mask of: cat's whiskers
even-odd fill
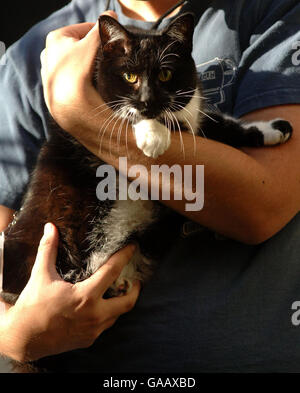
[[[203,115],[207,117],[211,120],[215,122],[215,123],[219,123],[219,121],[218,121],[206,113],[199,109],[196,110],[201,113]]]
[[[120,120],[122,117],[122,121],[120,122],[117,134],[117,147],[119,152],[120,140],[120,139],[123,128],[124,123],[126,119],[130,119],[131,116],[134,115],[134,112],[132,112],[132,109],[127,103],[126,106],[119,109],[117,116]],[[115,121],[115,123],[111,131],[110,136],[109,148],[110,156],[112,155],[111,150],[113,134],[114,134],[116,123],[117,125],[117,121]],[[127,135],[126,138],[127,140]]]
[[[194,129],[189,120],[185,115],[184,117],[185,121],[189,127],[191,133],[193,137],[193,141],[194,157],[196,154],[196,142],[195,133]],[[181,105],[176,102],[174,102],[171,106],[170,108],[172,109],[179,110],[185,110],[191,117],[192,115],[192,113],[182,105]],[[206,137],[204,133],[203,132],[204,137]],[[180,128],[179,129],[180,131]]]
[[[169,119],[167,116],[167,115],[164,111],[163,115],[164,117],[164,121],[166,128],[168,128],[171,132],[171,127]]]
[[[171,110],[165,110],[165,111],[169,117],[172,123],[174,132],[175,132],[176,127],[174,121],[174,119],[177,125],[180,139],[181,149],[181,151],[183,155],[184,160],[185,158],[185,149],[183,140],[182,135],[180,128],[179,122],[178,121],[176,117],[172,112]]]
[[[184,97],[189,98],[198,98],[203,100],[207,100],[208,98],[203,97],[199,95],[193,94],[187,94],[185,95],[180,95],[180,98],[186,98]]]
[[[170,131],[176,132],[175,131],[175,127],[176,129],[174,121],[172,117],[171,111],[169,109],[165,109],[165,114],[166,112],[167,117],[169,120],[169,124],[170,128],[169,126]]]
[[[194,93],[198,90],[196,89],[191,89],[193,90],[189,90],[185,91],[179,90],[174,93],[176,93],[176,97],[179,96],[181,97],[179,98],[186,97],[191,98],[196,97],[205,100],[209,99],[208,98]]]
[[[187,93],[194,92],[198,89],[196,88],[191,88],[193,89],[185,90],[182,89],[176,90],[176,93],[180,94],[183,93]]]
[[[165,61],[161,63],[160,62],[160,67],[163,68],[169,69],[170,68],[170,64],[171,64],[173,63],[169,61]]]
[[[121,107],[117,113],[117,116],[116,116],[119,120],[122,119],[119,125],[119,127],[117,137],[117,142],[118,140],[118,136],[120,128],[124,122],[125,117],[126,119],[126,114],[127,108]],[[111,130],[110,134],[109,147],[109,152],[111,157],[112,155],[112,150],[111,152],[112,143],[112,139],[115,129],[117,122],[117,120],[116,120]],[[118,146],[118,141],[117,144]]]
[[[188,123],[190,127],[191,131],[193,134],[194,136],[195,134],[193,128],[187,118],[185,116],[185,119]],[[182,106],[178,104],[177,103],[178,107],[177,105],[177,110],[185,109],[186,111],[190,113],[191,112],[187,110],[187,109]],[[204,138],[208,138],[207,137],[204,132],[202,128],[200,126],[199,128]],[[176,109],[175,106],[174,109]]]
[[[123,99],[123,101],[126,105],[128,102],[128,97],[119,95],[116,96],[119,97],[122,101]]]
[[[121,136],[123,129],[124,122],[126,121],[126,117],[128,116],[128,114],[129,110],[128,108],[126,114],[127,116],[122,116],[122,120],[119,126],[117,136],[117,147],[119,153],[120,150],[120,142]]]
[[[104,106],[108,106],[106,102],[105,102],[101,104],[91,110],[90,112],[93,112],[99,109]],[[112,103],[114,102],[113,100]]]
[[[119,100],[115,100],[108,102],[106,102],[92,109],[90,112],[91,113],[103,107],[104,106],[106,106],[103,111],[104,111],[110,108],[114,107],[119,104],[123,104],[124,100],[125,102],[124,98],[123,98]],[[102,112],[101,110],[100,114]],[[98,115],[98,114],[99,113],[95,114]]]
[[[178,41],[173,41],[168,45],[167,45],[159,55],[158,60],[159,62],[163,61],[163,58],[165,57],[163,57],[166,51],[173,45]]]
[[[130,119],[128,117],[127,120],[125,132],[125,138],[126,154],[129,159],[130,158],[128,148],[128,128]],[[135,116],[133,113],[133,117]]]
[[[171,61],[166,61],[165,59],[169,56],[171,56],[180,57],[180,56],[174,53],[171,53],[167,54],[164,56],[163,57],[160,61],[160,66],[163,67],[164,65],[168,66],[169,64],[173,64],[173,62]]]
[[[194,130],[191,124],[188,119],[184,116],[185,121],[187,122],[190,128],[191,133],[192,133],[193,138],[193,142],[194,158],[196,155],[197,146],[196,143],[196,139]]]
[[[175,120],[177,125],[180,139],[181,145],[183,156],[184,160],[185,158],[185,149],[183,140],[182,135],[181,128],[177,118],[174,114],[174,113],[171,112],[171,113]]]
[[[187,109],[186,108],[183,104],[178,102],[179,101],[174,101],[172,104],[172,106],[176,111],[176,107],[179,111],[181,110],[185,110],[191,117],[193,116],[191,112]]]
[[[115,116],[116,112],[114,111],[109,115],[111,116],[108,116],[102,124],[102,125],[99,130],[98,135],[98,137],[100,137],[103,127],[108,123],[106,122],[110,122],[108,121]],[[121,110],[121,109],[120,107],[117,111],[117,112]]]
[[[174,103],[171,107],[177,111],[180,110],[184,110],[190,114],[192,116],[191,112],[185,108],[185,107],[177,103]],[[195,137],[195,133],[193,128],[189,120],[185,117],[184,117],[190,128],[190,130],[194,137]],[[202,133],[204,138],[207,138],[205,134],[201,128],[199,127]],[[196,151],[195,149],[196,149],[195,145],[196,141],[194,138],[194,155]],[[178,106],[175,106],[176,105]]]
[[[115,104],[110,107],[107,107],[103,109],[99,112],[97,113],[92,117],[90,118],[92,119],[98,116],[102,113],[106,111],[115,111],[115,108],[119,107],[122,104],[117,103],[119,104]]]
[[[134,115],[133,111],[132,113],[132,109],[128,104],[127,107],[124,108],[124,112],[125,112],[122,117],[123,117],[122,121],[119,127],[118,132],[117,140],[118,152],[120,151],[120,142],[121,136],[123,129],[124,124],[127,119],[127,127],[125,128],[128,128],[128,123],[130,120]],[[127,134],[125,135],[126,139],[126,143],[127,141]]]
[[[170,131],[172,131],[172,127],[170,118],[168,116],[167,118],[168,124]]]
[[[207,139],[207,137],[202,128],[200,126],[199,128],[200,130],[203,136],[203,137]]]
[[[116,100],[114,100],[106,102],[104,102],[91,110],[92,113],[94,111],[105,105],[107,106],[111,104],[113,104],[117,102],[119,102],[122,100],[120,99]]]
[[[208,117],[208,118],[216,123],[218,123],[218,121],[206,113],[201,110],[202,109],[196,108],[194,109],[196,110],[202,114],[204,116]],[[176,104],[181,105],[179,104],[185,105],[184,103],[176,101]],[[185,109],[186,110],[183,106],[182,109]]]
[[[107,118],[102,126],[99,131],[99,137],[101,132],[102,132],[99,149],[99,154],[103,153],[102,152],[102,145],[104,136],[108,127],[115,118],[118,118],[120,113],[122,112],[123,108],[121,108],[114,112]],[[102,130],[105,124],[107,124],[106,125],[103,131]]]

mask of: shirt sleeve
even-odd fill
[[[74,1],[36,25],[18,41],[7,50],[5,64],[0,65],[0,204],[16,210],[19,208],[29,180],[30,175],[35,163],[42,144],[48,136],[51,126],[50,116],[44,101],[40,73],[40,54],[45,45],[45,38],[50,31],[69,24],[83,22],[93,17],[91,11],[96,11],[91,6],[89,16],[83,13],[80,7],[81,2]],[[88,5],[91,5],[91,0],[87,0]]]
[[[34,89],[28,95],[28,85],[15,67],[10,51],[8,49],[6,63],[2,68],[0,76],[0,183],[0,204],[1,204],[13,209],[18,209],[29,178],[29,174],[33,166],[42,142],[45,137],[43,123],[37,112],[33,107],[34,95]]]
[[[300,31],[299,27],[300,19],[300,6],[299,1],[289,0],[276,0],[269,3],[262,16],[251,35],[248,38],[248,45],[243,51],[240,63],[235,94],[235,105],[233,114],[238,117],[255,110],[267,107],[285,104],[300,104],[300,67],[299,63],[300,57]]]

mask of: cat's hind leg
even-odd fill
[[[135,234],[141,233],[157,220],[156,208],[151,200],[135,200],[128,199],[126,200],[116,200],[106,217],[95,223],[93,230],[88,236],[90,244],[91,253],[87,262],[87,275],[91,275],[100,267],[106,263],[109,257],[129,243],[135,240]],[[110,296],[117,296],[130,290],[133,281],[137,279],[142,281],[149,276],[150,270],[149,266],[150,262],[142,255],[138,246],[131,260],[122,271],[120,276],[111,287],[109,293]]]
[[[112,284],[105,293],[105,297],[112,297],[121,296],[127,294],[132,288],[134,281],[138,280],[143,282],[150,276],[152,271],[151,266],[151,261],[144,257],[141,253],[138,246],[137,247],[131,259],[123,269],[118,277]],[[92,253],[89,262],[89,266],[101,266],[105,264],[110,256],[109,255],[105,255],[100,251],[96,251]]]

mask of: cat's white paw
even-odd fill
[[[284,143],[291,137],[293,129],[291,125],[288,121],[278,118],[273,120],[266,122],[261,121],[248,124],[248,125],[257,127],[263,134],[264,138],[264,145],[275,145]]]
[[[137,145],[139,149],[141,149],[146,156],[156,158],[161,155],[169,148],[171,141],[171,132],[161,123],[154,119],[144,119],[134,125],[133,127]]]

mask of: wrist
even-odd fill
[[[23,362],[28,361],[27,354],[27,347],[25,337],[25,333],[24,335],[21,328],[21,333],[18,333],[18,321],[15,317],[13,307],[10,309],[1,316],[0,323],[0,353],[4,356],[8,357],[19,362]]]

